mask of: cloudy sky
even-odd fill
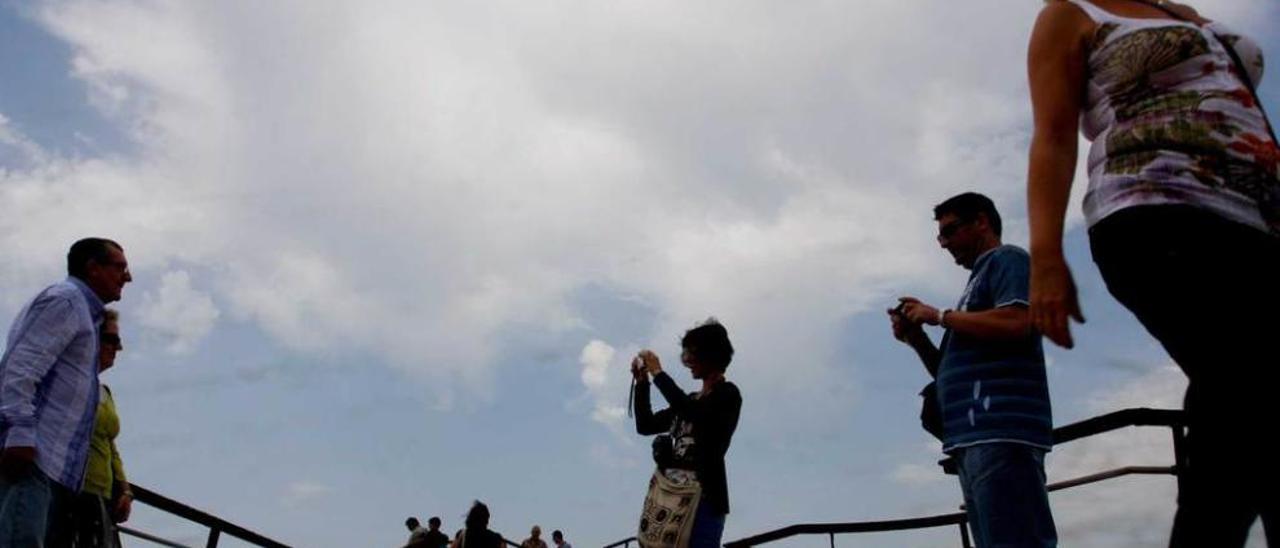
[[[0,0],[0,318],[7,319],[40,287],[61,277],[64,250],[79,236],[105,235],[124,243],[135,277],[121,304],[126,351],[105,379],[115,389],[124,429],[119,440],[131,480],[296,546],[395,546],[405,541],[404,517],[440,515],[453,531],[473,498],[490,503],[496,530],[519,540],[535,522],[585,547],[631,536],[650,472],[648,441],[635,436],[626,419],[627,361],[642,346],[656,349],[686,389],[694,386],[678,366],[678,335],[710,315],[725,322],[739,352],[728,374],[744,391],[744,412],[728,461],[732,505],[726,541],[797,522],[887,519],[953,511],[961,501],[957,483],[937,469],[938,447],[917,425],[917,391],[927,378],[912,353],[890,338],[882,309],[906,293],[943,306],[955,301],[966,275],[933,242],[932,204],[971,188],[992,195],[1007,217],[1006,240],[1026,245],[1023,179],[1030,124],[1023,49],[1040,2],[999,0],[727,1],[326,1]],[[1090,323],[1078,329],[1078,350],[1049,352],[1051,391],[1058,425],[1128,406],[1176,406],[1184,381],[1163,352],[1106,293],[1088,257],[1077,197],[1067,242]],[[1053,496],[1062,543],[1080,546],[1163,546],[1175,492],[1170,478],[1130,478]],[[1048,460],[1053,481],[1119,466],[1171,463],[1167,431],[1130,431],[1058,448]],[[1280,6],[1266,0],[1204,0],[1201,11],[1258,37],[1267,53],[1280,57]],[[948,529],[917,534],[840,537],[840,546],[934,546],[958,542]],[[132,525],[187,543],[202,544],[204,531],[141,508]],[[1280,89],[1274,76],[1261,89],[1271,112],[1280,112]]]

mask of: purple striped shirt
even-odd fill
[[[0,361],[0,441],[4,447],[35,447],[36,464],[47,476],[70,489],[78,492],[82,485],[98,397],[98,373],[99,329],[104,305],[100,298],[79,279],[70,277],[43,290],[18,313],[9,332],[4,354]]]

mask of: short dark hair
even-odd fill
[[[1002,236],[1002,223],[1001,218],[991,199],[984,195],[973,192],[966,192],[950,198],[934,207],[934,219],[938,220],[945,215],[952,214],[961,220],[968,222],[975,221],[980,213],[986,215],[989,224],[996,236]]]
[[[410,517],[406,519],[405,524],[407,527],[414,528],[418,527],[420,524],[419,520],[415,517]]]
[[[465,520],[465,527],[468,529],[483,529],[487,528],[490,518],[490,513],[488,507],[480,501],[476,500],[470,509]]]
[[[438,517],[434,516],[428,519],[429,526],[430,525],[436,526],[438,527],[441,523],[441,519]]]
[[[559,538],[562,539],[563,535],[561,531],[559,530],[554,530],[552,534],[552,538],[555,539]]]
[[[106,262],[110,255],[110,250],[113,248],[119,251],[123,251],[122,246],[114,241],[103,238],[91,237],[76,241],[69,250],[67,256],[67,271],[69,275],[83,280],[87,275],[86,263],[91,260],[100,263]]]
[[[733,347],[728,337],[726,328],[713,317],[686,332],[682,338],[680,343],[683,349],[691,355],[697,363],[715,368],[723,372],[727,369],[734,353]]]

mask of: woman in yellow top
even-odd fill
[[[79,548],[116,548],[121,546],[115,524],[127,521],[131,510],[132,494],[125,476],[122,461],[114,440],[120,431],[120,424],[110,389],[104,384],[100,384],[99,402],[90,447],[83,489],[74,504],[74,547]],[[123,349],[120,333],[118,312],[106,308],[101,335],[99,373],[104,372],[114,365],[116,354]]]

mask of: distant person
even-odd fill
[[[83,489],[70,509],[65,522],[53,521],[48,539],[52,548],[117,548],[121,546],[118,530],[115,524],[127,521],[130,515],[133,495],[126,477],[121,457],[115,442],[120,430],[120,423],[111,391],[106,384],[100,384],[99,399]],[[106,308],[100,336],[100,374],[112,368],[118,353],[123,350],[118,311]]]
[[[447,535],[440,531],[441,524],[441,518],[432,516],[428,521],[428,525],[429,529],[425,536],[425,545],[429,548],[443,548],[448,546],[450,542]]]
[[[452,548],[502,548],[504,544],[503,536],[488,529],[490,514],[488,507],[480,501],[475,501],[469,511],[465,520],[465,528],[459,531],[455,537]]]
[[[731,361],[734,351],[724,326],[712,319],[685,332],[681,342],[681,360],[694,380],[701,381],[700,391],[685,394],[662,368],[657,355],[648,350],[641,351],[631,365],[636,387],[634,405],[637,432],[643,435],[665,434],[654,440],[654,456],[657,468],[652,477],[637,535],[645,546],[718,547],[729,511],[725,457],[739,420],[742,398],[737,386],[725,379],[725,372]],[[650,376],[670,407],[654,413],[650,403]]]
[[[530,537],[524,540],[521,544],[521,548],[547,548],[545,541],[540,538],[541,530],[539,526],[534,525],[531,530]]]
[[[1031,311],[1036,327],[1056,344],[1071,348],[1070,320],[1083,321],[1074,282],[1063,250],[1064,222],[1077,165],[1080,133],[1091,142],[1083,210],[1093,260],[1112,296],[1133,313],[1188,377],[1185,408],[1189,424],[1170,546],[1228,548],[1244,546],[1252,524],[1261,516],[1272,545],[1280,545],[1280,473],[1269,434],[1280,420],[1280,402],[1274,395],[1280,380],[1275,337],[1280,328],[1280,146],[1256,90],[1265,66],[1259,42],[1176,2],[1122,0],[1062,0],[1045,3],[1031,34],[1027,62],[1034,127],[1030,146],[1027,193],[1032,262]]]
[[[425,548],[426,537],[428,533],[427,529],[422,528],[419,520],[415,517],[408,517],[405,522],[406,528],[410,531],[410,535],[406,544],[406,548]]]
[[[894,337],[913,348],[936,383],[943,425],[943,450],[955,458],[969,522],[978,546],[1056,547],[1057,536],[1046,489],[1044,454],[1052,449],[1051,410],[1040,335],[1032,330],[1028,309],[1029,254],[1020,248],[1001,243],[1002,221],[992,201],[979,193],[963,193],[936,205],[933,213],[939,227],[937,241],[971,275],[955,309],[930,306],[913,297],[901,297],[899,307],[888,310]],[[921,327],[927,323],[947,330],[936,347]]]
[[[560,530],[554,530],[552,535],[553,543],[559,548],[572,548],[571,544],[565,541],[563,534]]]
[[[50,517],[68,507],[83,484],[99,394],[98,382],[100,330],[105,304],[121,299],[123,287],[133,279],[121,245],[103,238],[86,238],[72,244],[67,256],[67,278],[42,290],[18,313],[9,332],[6,349],[0,361],[0,438],[4,447],[0,459],[0,548],[43,548]]]

